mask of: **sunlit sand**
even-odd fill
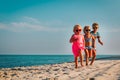
[[[120,60],[96,60],[94,64],[91,66],[86,66],[82,67],[79,65],[78,69],[75,69],[74,62],[68,63],[56,64],[50,65],[38,66],[22,67],[8,68],[4,68],[0,69],[0,80],[120,80]]]

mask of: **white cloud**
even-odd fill
[[[20,32],[33,31],[60,31],[65,29],[60,28],[56,28],[43,26],[41,25],[39,20],[29,17],[24,17],[25,21],[17,22],[12,22],[7,24],[1,23],[0,24],[0,29],[9,30],[15,32]]]
[[[38,23],[40,23],[40,21],[36,19],[31,17],[26,16],[23,18],[29,22]]]
[[[15,28],[20,28],[18,29],[22,28],[26,29],[39,30],[37,31],[41,30],[44,30],[44,27],[36,24],[33,24],[25,22],[14,22],[10,24]]]
[[[5,24],[1,23],[0,24],[0,29],[7,29],[7,26]]]

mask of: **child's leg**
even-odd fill
[[[86,65],[88,65],[89,59],[88,60],[89,54],[89,53],[87,49],[83,50],[85,51],[85,55],[86,61]]]
[[[92,50],[93,55],[92,60],[90,64],[91,66],[95,60],[96,56],[96,50]]]
[[[87,50],[89,51],[89,58],[93,57],[92,56],[92,50],[91,49]]]
[[[81,50],[79,51],[80,57],[79,55],[80,58],[81,66],[85,66],[83,64],[83,60],[82,51]]]
[[[73,58],[75,59],[75,68],[78,68],[78,57]]]

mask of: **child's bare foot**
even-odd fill
[[[78,65],[76,65],[75,67],[77,70],[78,66]]]
[[[88,63],[86,63],[86,66],[88,66]]]
[[[83,63],[81,66],[84,67]]]
[[[91,67],[93,64],[94,63],[90,63]]]
[[[75,66],[76,70],[78,67],[79,66]]]

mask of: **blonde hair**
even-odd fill
[[[76,28],[80,27],[82,30],[82,27],[78,24],[76,24],[75,26],[74,24],[73,31],[74,32]]]
[[[83,30],[84,34],[86,29],[86,28],[90,28],[90,26],[85,26]]]
[[[94,28],[94,27],[98,26],[98,22],[97,24],[96,22],[92,24],[92,28]],[[97,28],[98,28],[99,27],[97,27]]]

